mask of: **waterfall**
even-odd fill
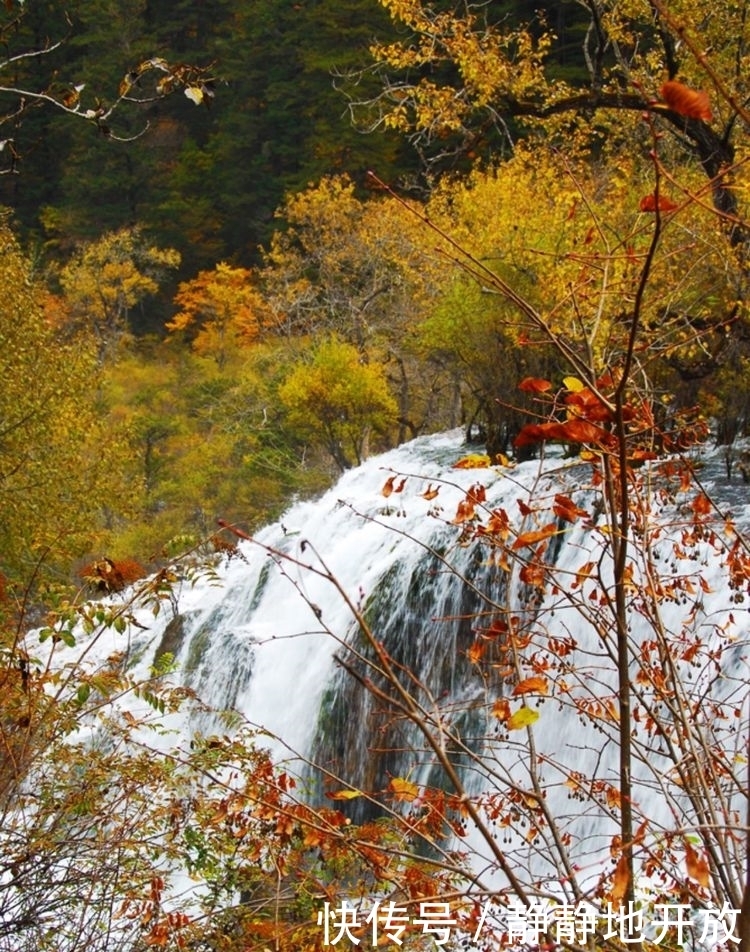
[[[594,617],[603,610],[587,577],[591,564],[608,576],[589,464],[559,455],[510,467],[454,468],[466,449],[458,432],[414,440],[349,472],[320,499],[293,504],[280,521],[243,543],[203,581],[181,583],[156,618],[143,608],[126,634],[108,633],[95,649],[102,657],[126,643],[133,670],[147,670],[164,652],[174,656],[178,676],[209,708],[190,723],[172,722],[182,731],[210,734],[224,730],[216,712],[235,708],[262,731],[276,759],[303,773],[308,760],[325,769],[312,777],[311,796],[322,797],[333,781],[368,791],[383,791],[390,778],[407,776],[417,784],[443,784],[440,768],[412,723],[406,723],[362,685],[373,655],[351,608],[355,607],[425,706],[431,725],[445,724],[445,739],[470,791],[485,799],[485,810],[514,863],[542,882],[558,875],[547,849],[549,829],[532,830],[513,809],[492,798],[500,788],[529,789],[531,775],[526,731],[512,729],[496,710],[527,707],[534,718],[535,770],[546,786],[546,802],[578,868],[592,880],[599,875],[618,825],[612,808],[618,773],[614,704],[616,682],[606,633],[588,624],[569,598],[575,591]],[[728,587],[728,572],[717,567],[718,541],[710,533],[676,541],[670,528],[687,500],[654,492],[655,556],[686,584],[660,597],[661,622],[685,641],[685,679],[705,705],[695,712],[696,723],[724,705],[737,709],[736,723],[747,722],[747,604],[740,589]],[[455,516],[471,487],[482,485],[482,511],[503,510],[519,534],[538,527],[537,510],[553,512],[553,499],[563,495],[589,514],[589,521],[567,522],[559,516],[545,557],[570,585],[541,587],[493,557]],[[635,774],[637,814],[660,830],[691,820],[667,750],[671,738],[648,734],[648,711],[641,709],[633,731],[639,758]],[[568,682],[568,696],[516,696],[514,679],[504,667],[502,639],[494,641],[480,667],[471,649],[502,615],[527,628],[541,671]],[[705,450],[700,480],[740,527],[750,525],[750,504],[722,478],[719,454]],[[633,563],[633,649],[648,652],[648,625],[639,608],[638,589],[647,583],[647,571]],[[730,760],[742,734],[733,724],[718,732]],[[484,868],[492,867],[493,857],[469,832],[468,842]],[[365,799],[345,805],[355,820],[367,819],[373,808]],[[728,783],[727,807],[740,818],[742,795]],[[585,779],[586,789],[576,790],[577,775]],[[700,639],[707,647],[687,650]]]

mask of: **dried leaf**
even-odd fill
[[[432,484],[428,484],[428,488],[421,494],[424,499],[430,501],[437,497],[439,493],[439,487],[433,488]]]
[[[329,799],[339,801],[346,801],[355,799],[361,797],[362,795],[361,791],[349,789],[345,789],[332,792],[327,792],[326,795]]]
[[[622,853],[614,871],[610,900],[615,905],[620,904],[626,894],[630,879],[630,872],[626,854]]]
[[[384,485],[381,490],[382,495],[387,498],[392,494],[394,490],[394,486],[396,477],[391,475],[386,481]]]
[[[458,469],[489,468],[491,464],[490,457],[486,454],[470,454],[453,463],[453,468]]]
[[[519,573],[520,580],[526,584],[542,589],[545,587],[546,570],[544,565],[539,563],[533,563],[523,566]]]
[[[589,388],[582,388],[567,395],[564,402],[570,409],[572,415],[580,416],[592,422],[610,422],[613,418],[613,414],[610,408]]]
[[[197,105],[199,105],[203,102],[204,94],[201,87],[189,86],[184,89],[184,95]]]
[[[562,494],[556,494],[554,501],[553,510],[557,517],[569,522],[574,522],[579,518],[584,518],[588,517],[588,512],[576,506],[574,502],[568,497]]]
[[[482,641],[475,641],[467,650],[466,655],[471,664],[475,664],[479,662],[484,655],[486,646]]]
[[[459,525],[471,520],[475,514],[475,506],[472,500],[465,498],[458,503],[456,514],[451,524]]]
[[[492,715],[499,720],[506,723],[511,717],[510,701],[506,698],[499,698],[494,703],[492,709]]]
[[[700,493],[695,498],[691,504],[691,507],[696,516],[705,516],[711,513],[711,503],[706,494]]]

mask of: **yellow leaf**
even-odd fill
[[[538,711],[527,706],[523,706],[511,715],[507,722],[507,726],[509,730],[521,729],[529,726],[538,720],[540,715]]]
[[[490,457],[485,454],[471,454],[462,458],[453,464],[453,468],[460,469],[485,468],[490,467],[491,463]]]
[[[585,386],[581,380],[573,376],[566,376],[563,380],[563,384],[566,389],[571,392],[579,392],[583,390]]]
[[[197,105],[199,105],[203,102],[204,96],[202,89],[199,87],[193,86],[185,87],[184,95]]]
[[[326,796],[332,800],[352,800],[362,796],[362,792],[357,790],[349,789],[344,789],[333,792],[327,792]]]
[[[412,782],[398,777],[390,779],[389,788],[390,792],[393,793],[396,799],[405,802],[411,802],[417,798],[419,791],[418,786]]]

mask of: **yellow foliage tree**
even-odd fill
[[[300,360],[279,389],[279,400],[286,409],[288,426],[300,436],[322,444],[342,471],[363,461],[368,454],[372,431],[384,432],[394,421],[398,406],[389,391],[383,366],[377,363],[363,363],[357,350],[353,345],[331,336],[318,345],[311,360]]]
[[[146,297],[156,294],[160,283],[167,271],[177,267],[180,261],[180,253],[171,249],[162,249],[148,243],[138,229],[130,228],[107,234],[97,241],[84,246],[60,272],[60,282],[64,295],[64,305],[68,312],[67,323],[75,328],[88,326],[98,338],[100,359],[113,356],[119,344],[127,334],[129,312]]]
[[[121,432],[100,414],[97,402],[98,373],[95,342],[89,334],[59,334],[45,319],[43,293],[34,280],[31,268],[7,226],[0,226],[0,291],[3,303],[0,319],[0,372],[4,384],[0,390],[0,570],[22,590],[44,575],[40,566],[64,572],[74,554],[85,550],[101,531],[103,513],[111,521],[129,498],[120,463],[129,450]]]
[[[435,252],[433,239],[428,241],[418,219],[403,204],[383,192],[373,191],[367,199],[358,196],[353,182],[346,176],[327,178],[303,192],[289,197],[278,214],[285,224],[276,233],[266,254],[261,286],[277,318],[278,332],[291,338],[311,334],[332,334],[354,345],[368,359],[383,362],[391,389],[399,403],[399,441],[415,435],[427,428],[441,426],[450,415],[451,396],[440,389],[442,375],[420,357],[414,329],[436,304],[445,275],[445,259]]]

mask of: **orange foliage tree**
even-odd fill
[[[220,262],[213,270],[200,272],[196,278],[180,284],[175,300],[180,310],[165,327],[173,334],[183,333],[190,339],[196,352],[214,359],[220,368],[224,367],[229,356],[235,347],[244,346],[256,339],[269,320],[269,310],[254,285],[252,272]]]

